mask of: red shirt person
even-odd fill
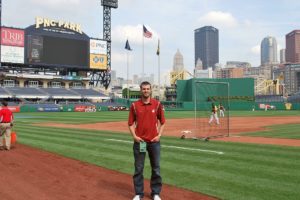
[[[160,200],[159,196],[161,191],[162,183],[162,179],[160,175],[160,138],[163,132],[165,124],[164,109],[160,102],[156,100],[151,98],[151,84],[148,82],[142,82],[140,86],[141,99],[131,104],[128,120],[128,124],[130,132],[133,137],[134,143],[133,147],[135,163],[134,164],[135,168],[135,172],[133,178],[135,192],[135,196],[132,200],[140,200],[144,195],[144,184],[143,173],[146,150],[148,153],[152,169],[151,182],[151,196],[155,199]],[[145,145],[145,149],[143,148]]]
[[[3,105],[1,110],[0,111],[0,149],[3,149],[4,146],[2,137],[6,138],[5,139],[5,148],[6,150],[10,150],[11,142],[11,126],[13,122],[14,116],[13,118],[13,114],[8,108],[8,103],[5,101],[3,101],[2,104]]]

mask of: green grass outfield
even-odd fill
[[[238,143],[229,143],[212,141],[208,142],[193,140],[182,140],[170,137],[162,137],[162,148],[161,169],[164,183],[215,196],[222,199],[239,200],[243,199],[252,200],[270,200],[299,199],[300,193],[299,189],[300,185],[300,148],[268,145],[261,145]],[[65,156],[129,174],[133,173],[132,139],[129,134],[117,134],[113,132],[58,128],[38,127],[29,124],[33,122],[88,123],[107,121],[118,121],[127,119],[128,112],[114,112],[80,113],[16,113],[16,129],[18,133],[18,142]],[[271,115],[282,116],[300,116],[300,111],[259,111],[255,112],[231,112],[232,116],[267,116]],[[167,118],[177,118],[194,117],[193,112],[181,112],[166,112]],[[146,161],[145,177],[149,179],[150,175],[149,161]],[[279,132],[284,134],[284,128]],[[268,136],[272,137],[272,131]],[[281,125],[282,127],[291,125]]]

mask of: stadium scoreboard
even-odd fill
[[[91,38],[81,31],[81,25],[76,23],[39,17],[36,17],[36,24],[23,29],[8,27],[1,27],[1,62],[9,64],[18,64],[29,65],[32,67],[37,67],[52,68],[50,67],[65,68],[92,69],[103,70],[107,70],[107,41],[99,39]]]

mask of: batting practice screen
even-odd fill
[[[192,135],[196,138],[207,138],[225,136],[229,136],[229,83],[223,82],[210,82],[196,81],[194,85],[194,100],[195,116],[194,118],[195,128]]]

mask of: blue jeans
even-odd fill
[[[162,179],[160,175],[160,142],[150,143],[152,142],[147,142],[147,151],[149,156],[152,172],[150,184],[151,188],[151,196],[153,196],[156,194],[160,195],[162,184]],[[146,154],[145,152],[140,152],[139,149],[139,143],[135,142],[134,143],[133,148],[135,163],[134,161],[135,170],[133,178],[134,186],[135,191],[136,195],[140,195],[140,197],[144,197],[144,178],[143,174],[145,158]]]

